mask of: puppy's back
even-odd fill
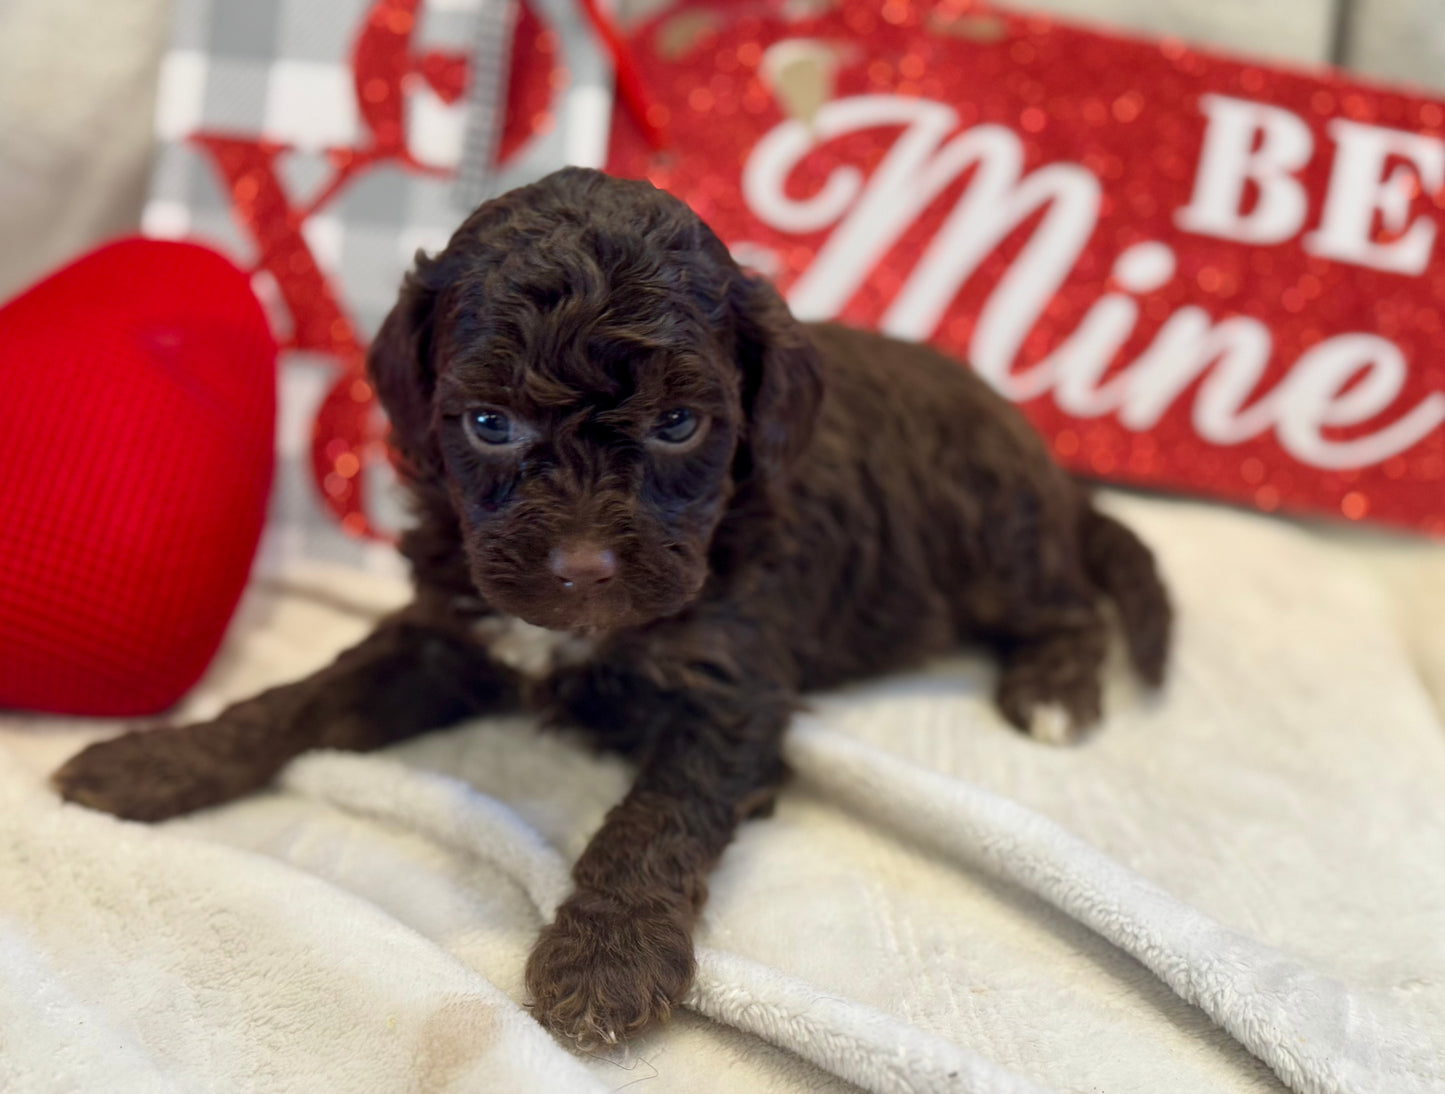
[[[821,433],[824,447],[846,436],[859,447],[853,455],[885,473],[894,470],[919,474],[926,483],[962,476],[981,486],[1074,492],[1071,481],[1054,462],[1043,440],[1018,409],[967,366],[929,346],[830,322],[807,325],[823,359],[826,391]]]
[[[778,625],[789,631],[806,687],[822,687],[916,661],[952,647],[1011,608],[1009,588],[1032,582],[1040,548],[1064,559],[1077,553],[1077,525],[1086,503],[1082,491],[1053,463],[1042,440],[1018,411],[967,367],[929,347],[829,323],[807,326],[822,359],[826,391],[816,431],[790,482],[788,508],[768,567],[780,576]]]

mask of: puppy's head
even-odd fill
[[[808,338],[771,285],[741,272],[718,239],[685,204],[644,182],[618,180],[594,171],[567,169],[479,206],[438,257],[419,260],[370,352],[371,373],[393,426],[392,441],[410,475],[444,480],[462,530],[472,579],[490,605],[540,626],[577,631],[610,630],[676,614],[696,596],[707,578],[710,541],[735,493],[745,482],[765,491],[779,483],[810,438],[822,391],[818,363]]]

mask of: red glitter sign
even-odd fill
[[[1043,18],[996,14],[967,3],[848,0],[789,21],[775,7],[695,6],[640,31],[632,46],[675,146],[659,157],[625,116],[617,120],[610,166],[620,174],[644,175],[688,200],[744,260],[777,279],[800,318],[837,318],[937,344],[963,358],[1025,410],[1070,469],[1107,480],[1216,496],[1260,507],[1377,519],[1445,534],[1445,362],[1439,349],[1445,288],[1438,227],[1445,200],[1445,105],[1360,84],[1328,71],[1290,71],[1221,58],[1169,41],[1154,45],[1093,33]]]

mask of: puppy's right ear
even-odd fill
[[[382,324],[368,351],[368,370],[381,403],[391,421],[390,443],[411,471],[423,474],[436,470],[440,461],[433,428],[433,396],[437,379],[433,352],[433,322],[438,293],[434,262],[418,252],[415,269],[405,276],[398,300]]]

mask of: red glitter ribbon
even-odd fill
[[[597,0],[581,0],[582,5],[610,56],[613,63],[619,96],[653,149],[660,150],[666,146],[667,140],[663,125],[666,114],[647,86],[632,50],[625,41],[618,27],[609,14],[603,10]]]

